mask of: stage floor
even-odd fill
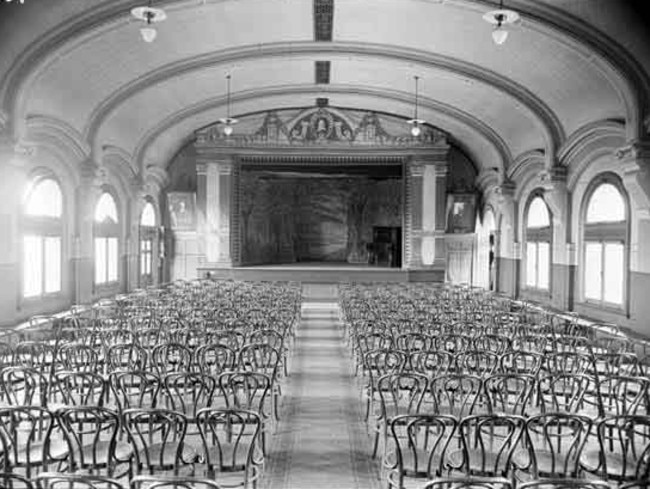
[[[359,264],[327,262],[302,262],[300,263],[257,265],[227,268],[213,267],[205,267],[198,270],[203,278],[209,276],[213,278],[258,281],[293,281],[307,283],[377,282],[400,282],[423,281],[439,282],[444,280],[444,272],[439,270],[414,270],[366,264]]]

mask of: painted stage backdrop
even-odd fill
[[[308,262],[329,262],[368,263],[367,244],[371,243],[373,226],[402,226],[402,180],[398,178],[375,180],[364,176],[334,177],[308,175],[276,176],[256,171],[241,170],[240,218],[242,237],[242,264],[262,264]]]

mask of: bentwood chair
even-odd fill
[[[443,473],[446,450],[455,433],[458,422],[455,417],[447,415],[421,414],[408,414],[395,417],[390,421],[391,441],[385,452],[383,463],[386,473],[388,489],[402,489],[414,482],[422,482],[435,477],[441,477]]]
[[[534,480],[542,478],[563,477],[578,477],[580,473],[580,458],[592,426],[591,419],[577,414],[564,412],[562,413],[548,413],[532,416],[527,418],[521,445],[524,449],[515,453],[512,458],[516,477],[521,480]]]
[[[66,408],[62,408],[57,412],[68,444],[68,471],[75,472],[81,471],[96,475],[102,475],[119,478],[126,475],[132,477],[132,467],[133,449],[130,444],[121,440],[121,421],[117,412],[109,409],[97,406],[77,406]]]
[[[631,414],[608,417],[603,419],[596,425],[599,449],[595,450],[585,450],[581,458],[581,464],[584,469],[600,478],[620,484],[650,478],[650,416],[641,416]]]
[[[110,386],[119,409],[122,412],[130,408],[151,408],[156,407],[161,386],[160,378],[155,374],[150,372],[138,370],[132,371],[120,371],[112,373],[109,378]]]
[[[39,489],[128,489],[118,481],[104,476],[97,475],[70,473],[63,473],[45,472],[38,475],[35,480],[35,486]]]
[[[611,489],[611,486],[604,481],[594,480],[589,480],[582,478],[549,478],[536,481],[526,482],[517,486],[517,489]]]
[[[8,472],[0,472],[0,488],[5,489],[34,489],[34,484],[31,479],[22,476],[14,473]]]
[[[215,480],[190,477],[174,476],[148,475],[140,475],[131,479],[129,488],[132,489],[226,489]]]
[[[60,428],[54,413],[45,408],[37,406],[14,406],[0,409],[0,457],[4,472],[12,472],[18,469],[24,470],[25,476],[30,479],[38,468],[46,472],[51,465],[59,465],[68,455],[67,447],[61,436]]]
[[[213,409],[209,408],[198,412],[196,422],[202,440],[201,463],[196,469],[204,471],[204,476],[215,480],[224,487],[232,488],[239,487],[246,489],[250,487],[255,488],[262,474],[264,461],[260,440],[261,428],[261,419],[257,413],[248,410],[234,409]]]
[[[123,423],[134,453],[134,468],[138,475],[145,473],[153,474],[160,471],[172,472],[175,476],[188,469],[193,473],[193,465],[196,461],[198,456],[194,448],[186,443],[187,419],[182,413],[159,408],[134,408],[123,411]]]
[[[461,472],[467,475],[480,476],[500,476],[507,477],[511,475],[511,459],[521,437],[524,426],[525,420],[522,416],[505,414],[481,414],[468,416],[461,419],[458,428],[458,435],[460,439],[460,447],[455,449],[449,448],[447,456],[447,467],[454,472]]]
[[[435,479],[426,483],[421,489],[513,489],[513,482],[507,479],[499,477],[451,477],[449,478],[443,478]]]

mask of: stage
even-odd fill
[[[263,265],[222,268],[215,266],[205,266],[198,269],[201,278],[229,279],[251,281],[293,281],[305,283],[330,283],[363,282],[397,283],[412,282],[444,282],[444,270],[415,270],[359,264],[315,262],[304,262],[302,263]]]

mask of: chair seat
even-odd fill
[[[570,468],[574,466],[574,461],[566,459],[566,454],[553,453],[549,451],[535,449],[535,458],[538,472],[540,477],[567,476],[575,476],[574,472],[565,472],[564,467]],[[528,467],[531,463],[529,454],[524,451],[520,451],[513,454],[513,463],[518,467]]]
[[[50,440],[49,453],[45,456],[50,458],[44,462],[43,458],[43,442],[32,443],[30,447],[29,452],[25,449],[21,449],[16,452],[17,460],[13,460],[13,463],[17,465],[24,465],[28,463],[35,465],[41,465],[52,460],[61,460],[68,456],[69,451],[66,443],[58,439]],[[11,453],[9,458],[12,458]]]
[[[164,444],[161,443],[150,445],[147,450],[141,450],[139,453],[140,461],[140,465],[146,466],[147,460],[146,452],[149,454],[149,461],[152,467],[157,467],[167,469],[176,466],[176,456],[178,449],[178,443],[171,442]],[[181,461],[184,463],[194,463],[198,457],[196,450],[187,444],[184,444],[181,453]]]
[[[505,456],[502,452],[498,453],[490,452],[486,450],[476,449],[469,449],[468,454],[469,461],[465,461],[463,450],[456,450],[448,454],[447,458],[447,462],[450,467],[454,469],[462,469],[476,475],[491,475],[498,476],[503,475],[494,469],[505,464]],[[464,467],[465,463],[469,465]]]
[[[634,479],[638,461],[630,456],[630,454],[625,454],[608,452],[606,455],[606,466],[607,474],[602,475],[608,478],[623,479]],[[601,465],[601,452],[597,450],[584,451],[580,461],[582,466],[587,471],[600,473],[605,469]]]
[[[110,441],[100,441],[96,443],[85,445],[82,448],[82,456],[87,465],[97,463],[108,463],[109,459],[109,453]],[[134,452],[131,445],[125,442],[117,441],[115,445],[114,454],[115,459],[121,462],[128,462],[132,457]],[[93,463],[93,454],[94,456],[95,460]]]
[[[251,443],[241,441],[237,443],[222,442],[220,446],[212,446],[208,448],[208,453],[212,468],[222,472],[239,472],[245,470]]]

